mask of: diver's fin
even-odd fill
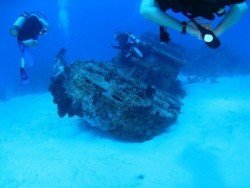
[[[24,68],[21,67],[20,70],[20,74],[22,82],[27,82],[28,81],[28,77]]]

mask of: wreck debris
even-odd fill
[[[150,139],[154,136],[161,133],[169,126],[175,122],[181,109],[181,99],[183,92],[177,78],[181,64],[181,60],[166,52],[159,50],[145,43],[141,43],[140,49],[144,52],[149,49],[147,57],[139,60],[132,59],[127,65],[120,61],[118,56],[113,61],[100,63],[93,61],[77,61],[66,67],[63,73],[53,78],[50,86],[50,90],[58,107],[58,113],[60,117],[67,115],[71,117],[78,116],[89,122],[91,125],[108,132],[120,138],[131,140],[142,141]]]

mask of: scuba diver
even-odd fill
[[[205,42],[208,47],[213,48],[218,48],[220,45],[220,41],[218,37],[238,22],[243,16],[247,9],[247,5],[245,0],[183,0],[142,0],[140,10],[141,14],[148,19],[159,25],[160,25],[160,38],[162,42],[168,42],[170,39],[168,34],[165,28],[166,27],[176,30],[184,34],[189,34],[201,39]],[[215,29],[212,29],[211,26],[200,23],[197,19],[201,17],[202,18],[208,20],[214,20],[216,16],[223,17]],[[188,22],[184,21],[182,22],[165,12],[170,9],[177,13],[181,12],[185,16],[190,20]],[[227,6],[229,6],[229,10],[225,10]]]
[[[55,57],[54,65],[53,67],[54,77],[56,77],[63,72],[65,68],[67,65],[67,63],[65,59],[66,54],[67,50],[65,48],[61,48],[58,52],[56,56]]]
[[[121,51],[121,59],[125,61],[126,61],[132,58],[143,58],[143,53],[139,50],[138,45],[139,45],[141,41],[138,39],[132,34],[128,32],[123,33],[121,32],[117,32],[115,36],[116,41],[118,42],[118,46],[112,45],[113,48],[118,49]]]
[[[17,40],[18,44],[21,54],[20,73],[22,82],[24,82],[28,81],[28,77],[26,72],[25,69],[26,67],[30,68],[34,65],[35,61],[35,57],[33,55],[30,51],[29,47],[36,47],[38,44],[38,36],[46,34],[49,26],[46,20],[47,20],[45,15],[41,13],[30,13],[24,12],[26,13],[21,14],[16,21],[13,26],[10,30],[10,34],[15,37],[17,37]]]

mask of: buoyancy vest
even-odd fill
[[[246,0],[155,0],[159,5],[161,9],[161,10],[165,11],[169,9],[173,10],[175,12],[183,12],[183,7],[185,8],[185,12],[194,18],[200,16],[207,19],[212,20],[215,18],[215,14],[222,9],[232,4],[241,3],[245,1]],[[182,7],[179,7],[178,4],[182,4]]]
[[[28,18],[21,29],[17,37],[18,42],[23,42],[21,41],[32,39],[37,40],[38,37],[40,32],[43,28],[43,26],[41,22],[40,22],[38,17],[33,15],[32,15],[28,17]]]

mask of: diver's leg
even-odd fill
[[[20,67],[23,68],[25,68],[25,61],[23,57],[21,57]]]
[[[27,74],[25,70],[25,60],[23,56],[23,54],[25,50],[25,46],[23,46],[19,45],[21,51],[21,55],[20,70],[20,74],[22,82],[24,82],[28,80],[28,78]]]

